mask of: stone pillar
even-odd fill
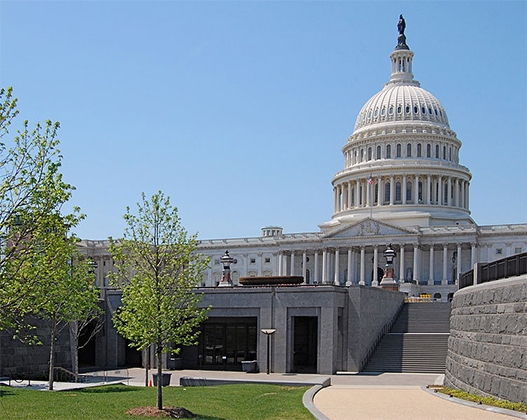
[[[295,275],[295,251],[293,250],[291,251],[290,266],[291,264],[290,271],[290,275],[293,276]]]
[[[304,284],[308,283],[307,282],[307,254],[306,250],[303,250],[302,257],[302,275],[304,279]]]
[[[366,247],[362,246],[360,248],[360,276],[359,285],[365,285],[365,248]]]
[[[419,245],[414,243],[413,248],[413,276],[412,280],[414,280],[415,284],[419,284],[419,278],[420,276],[418,272],[419,268]]]
[[[327,276],[327,249],[325,248],[323,249],[322,260],[322,282],[323,284],[327,284],[328,281]]]
[[[479,262],[477,256],[477,250],[476,243],[471,243],[471,266],[472,268],[475,264]]]
[[[448,283],[448,244],[443,244],[443,266],[442,281],[442,285],[447,285]]]
[[[432,243],[429,248],[429,274],[428,285],[433,287],[434,283],[434,246]]]
[[[400,258],[399,277],[399,281],[400,283],[404,283],[405,279],[405,261],[404,263],[405,257],[405,253],[404,244],[401,244],[400,247]]]
[[[374,247],[373,270],[372,286],[376,287],[380,285],[379,284],[377,277],[378,263],[378,247],[376,244]]]
[[[394,178],[393,174],[391,177],[390,175],[390,205],[394,205],[395,191]]]
[[[350,286],[352,283],[352,247],[348,248],[348,252],[347,269],[347,273],[346,286]]]
[[[456,273],[456,277],[454,280],[455,284],[459,284],[459,279],[461,274],[462,266],[462,244],[458,242],[457,247],[457,262]]]
[[[403,175],[402,179],[402,183],[401,188],[402,188],[401,195],[402,203],[404,206],[407,202],[407,179],[406,175]]]
[[[335,264],[334,283],[336,285],[340,285],[339,278],[339,248],[335,248]]]
[[[279,251],[278,256],[278,274],[279,276],[283,275],[282,266],[282,255],[283,257],[282,251]]]
[[[319,276],[319,251],[317,250],[315,250],[314,257],[314,265],[313,282],[314,284],[318,284],[320,283]]]

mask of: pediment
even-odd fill
[[[399,227],[384,223],[374,219],[368,218],[353,224],[338,227],[334,231],[329,233],[326,237],[337,238],[361,237],[374,236],[394,236],[414,234],[417,233],[413,230]]]

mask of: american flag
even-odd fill
[[[369,183],[367,184],[371,184],[369,185],[373,184],[373,179],[371,174],[370,177],[369,177],[367,182]]]

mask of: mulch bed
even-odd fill
[[[181,407],[166,407],[160,410],[156,407],[139,407],[135,408],[132,408],[125,413],[134,416],[139,416],[161,418],[175,418],[179,419],[190,418],[195,418],[198,416],[186,409]]]

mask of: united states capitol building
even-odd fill
[[[262,367],[270,350],[260,332],[270,328],[274,332],[272,368],[278,372],[309,371],[323,373],[360,370],[376,337],[400,306],[402,297],[392,290],[403,291],[406,296],[448,302],[457,290],[460,275],[480,263],[495,261],[527,250],[527,224],[477,225],[470,213],[470,186],[472,175],[460,160],[461,141],[449,124],[446,110],[434,95],[421,87],[413,73],[413,53],[407,45],[403,27],[399,26],[399,35],[395,49],[389,54],[390,76],[380,91],[367,100],[357,116],[353,132],[343,143],[343,168],[337,168],[332,180],[334,213],[313,232],[285,233],[280,225],[263,227],[260,237],[200,240],[198,251],[210,259],[209,268],[204,272],[200,289],[203,293],[203,304],[213,306],[208,320],[204,323],[199,345],[184,354],[184,366],[234,364],[255,358]],[[80,241],[81,252],[97,264],[97,279],[108,314],[113,314],[120,304],[120,292],[108,285],[107,274],[114,269],[107,241]],[[97,339],[88,363],[116,366],[140,362],[113,328],[108,315],[106,335]],[[300,278],[302,283],[293,287],[265,287],[265,278]],[[391,287],[382,288],[387,276],[387,249],[394,257],[390,272]],[[262,287],[247,287],[244,283],[252,278],[260,278]]]
[[[527,224],[506,224],[494,226],[479,226],[470,216],[470,189],[471,173],[460,161],[461,141],[450,126],[446,110],[434,95],[421,87],[413,73],[414,52],[409,49],[404,34],[400,34],[397,45],[390,55],[391,74],[384,86],[366,102],[358,114],[352,134],[345,140],[342,150],[344,167],[333,176],[333,214],[330,220],[320,224],[316,232],[284,233],[281,226],[263,227],[261,237],[201,240],[198,251],[210,258],[210,268],[204,273],[202,287],[220,286],[222,275],[221,258],[227,249],[236,262],[231,268],[232,283],[236,287],[241,277],[270,276],[303,276],[305,284],[362,285],[377,287],[384,273],[385,261],[383,254],[389,244],[397,254],[394,264],[396,279],[400,289],[413,296],[428,294],[439,300],[448,300],[455,291],[460,274],[473,268],[474,264],[491,261],[527,251]],[[81,246],[85,254],[91,256],[98,265],[101,286],[112,266],[111,258],[107,251],[107,241],[82,241]]]

